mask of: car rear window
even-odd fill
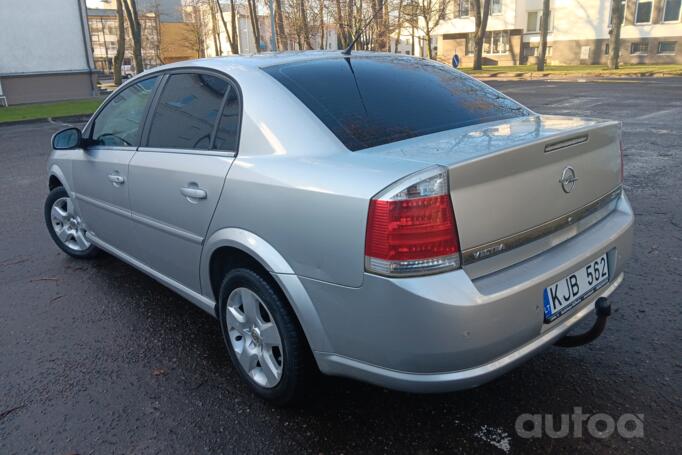
[[[355,56],[348,58],[332,58],[283,64],[262,68],[282,84],[307,106],[338,138],[347,148],[353,151],[456,128],[509,118],[528,115],[529,110],[487,86],[447,66],[426,60],[396,56],[368,57]]]

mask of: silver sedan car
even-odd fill
[[[82,131],[71,127],[53,136],[45,217],[50,236],[65,253],[77,258],[91,258],[103,250],[143,271],[218,319],[231,360],[239,374],[259,396],[283,405],[301,398],[315,372],[350,377],[394,389],[416,392],[439,392],[473,387],[489,381],[552,344],[578,345],[597,337],[609,309],[607,298],[623,280],[624,264],[632,252],[633,213],[623,190],[621,125],[613,121],[540,115],[455,69],[427,60],[393,54],[317,52],[205,59],[168,65],[150,70],[126,82],[104,102]],[[568,335],[570,328],[596,311],[599,318],[589,334]]]

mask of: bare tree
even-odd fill
[[[325,50],[325,40],[326,36],[325,27],[325,0],[319,0],[319,31],[320,41],[319,46],[320,50]]]
[[[205,57],[205,28],[201,12],[201,0],[185,0],[184,13],[185,23],[187,24],[189,32],[188,34],[187,47],[193,50],[197,54],[197,58],[201,58]]]
[[[483,43],[486,35],[487,25],[490,9],[490,0],[471,0],[474,5],[475,15],[474,51],[474,62],[473,69],[478,70],[482,69],[482,59]]]
[[[611,9],[611,27],[609,31],[609,50],[608,65],[609,69],[619,69],[619,62],[621,42],[620,38],[621,30],[621,26],[623,22],[624,6],[622,0],[612,0]]]
[[[225,14],[223,11],[223,7],[220,3],[220,0],[214,0],[218,6],[218,14],[225,30],[225,34],[227,35],[227,41],[230,45],[230,51],[234,54],[239,54],[239,45],[237,42],[237,23],[234,17],[235,11],[234,4],[234,0],[230,0],[231,5],[231,12],[232,34],[227,26],[227,22],[225,20]]]
[[[284,18],[283,13],[282,0],[274,0],[277,42],[278,50],[288,50],[288,40],[287,35],[285,29]]]
[[[261,52],[260,46],[261,40],[257,6],[255,0],[247,0],[249,14],[251,25],[254,35],[256,46],[256,52],[259,53]]]
[[[343,10],[341,3],[341,0],[335,0],[335,17],[337,29],[337,47],[343,48],[347,47],[348,43],[348,34],[347,30],[346,21],[344,17]]]
[[[232,38],[231,49],[233,54],[239,54],[240,52],[239,44],[238,40],[237,23],[237,12],[235,2],[235,0],[230,0],[231,21],[232,31]]]
[[[310,31],[307,16],[308,14],[305,0],[298,0],[300,11],[301,30],[302,40],[306,50],[310,50],[313,48],[311,43],[310,36]]]
[[[404,0],[399,0],[396,10],[396,16],[397,16],[394,28],[394,31],[397,33],[393,52],[397,54],[399,46],[400,43],[404,17],[403,16],[403,10]]]
[[[136,0],[122,0],[128,22],[129,27],[133,44],[133,53],[136,73],[138,74],[144,71],[144,65],[142,55],[142,35],[136,2]]]
[[[550,0],[543,0],[543,5],[540,28],[541,30],[541,36],[539,54],[536,63],[538,71],[544,71],[547,47],[547,37],[549,28],[550,10]]]
[[[167,63],[165,58],[166,54],[171,48],[168,44],[163,42],[161,38],[161,32],[162,28],[161,21],[161,5],[160,0],[155,0],[146,3],[146,11],[141,11],[143,20],[141,21],[142,29],[142,50],[153,53],[155,64],[163,64]]]
[[[221,12],[220,5],[209,1],[208,3],[209,11],[211,18],[211,34],[213,39],[216,56],[222,56],[222,46],[220,36],[220,31],[216,16]]]
[[[427,56],[430,60],[434,58],[433,51],[431,44],[433,30],[437,27],[445,16],[449,2],[438,0],[409,0],[405,4],[404,12],[407,21],[413,27],[421,31],[424,36],[427,52]],[[488,2],[491,0],[484,0]]]
[[[114,84],[117,86],[122,84],[122,74],[121,67],[125,54],[125,25],[124,14],[122,4],[122,0],[116,0],[116,8],[118,27],[117,48],[114,60],[114,66],[113,70],[114,74]]]
[[[372,1],[373,21],[372,25],[375,37],[373,45],[374,48],[379,51],[385,51],[387,46],[388,39],[387,35],[387,27],[385,22],[386,14],[386,4],[385,0],[376,0]]]

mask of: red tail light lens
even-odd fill
[[[397,183],[370,201],[366,236],[365,257],[366,269],[371,272],[393,276],[410,276],[441,272],[459,267],[459,245],[454,214],[447,184],[447,172],[443,168],[436,167]]]

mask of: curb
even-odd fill
[[[532,73],[527,73],[501,72],[499,73],[473,74],[466,73],[475,78],[481,80],[518,81],[541,80],[555,80],[580,79],[584,80],[607,79],[638,79],[668,77],[681,77],[682,73],[642,73],[620,74],[579,73],[573,74]]]
[[[3,122],[0,122],[0,127],[22,125],[34,124],[47,123],[58,124],[79,123],[83,123],[87,122],[90,118],[92,114],[85,115],[77,115],[57,117],[19,120]]]

